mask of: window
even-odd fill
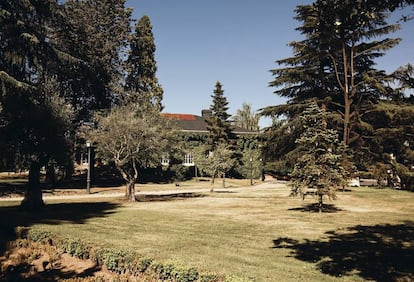
[[[184,156],[184,160],[183,165],[186,166],[194,166],[194,162],[193,155],[191,154],[187,154]]]
[[[169,163],[170,161],[168,156],[162,156],[161,163],[163,166],[169,166]]]

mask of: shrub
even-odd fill
[[[122,273],[123,271],[120,267],[121,264],[120,261],[124,255],[123,251],[112,249],[98,249],[100,250],[96,250],[95,255],[96,262],[100,265],[105,265],[108,269],[109,270],[118,273]]]
[[[139,258],[136,253],[113,248],[93,248],[82,240],[57,237],[49,232],[33,229],[24,229],[22,228],[19,233],[23,237],[27,237],[20,240],[16,240],[16,245],[26,245],[31,243],[29,241],[45,245],[53,246],[52,241],[55,245],[54,248],[60,249],[64,252],[81,259],[91,259],[101,266],[106,266],[107,269],[119,275],[116,281],[128,281],[127,275],[138,276],[145,272],[158,280],[164,280],[180,282],[189,282],[193,281],[208,282],[217,282],[221,281],[232,282],[247,282],[252,280],[235,276],[229,276],[224,278],[212,273],[200,274],[196,268],[183,266],[179,263],[173,262],[159,263],[148,257],[143,257]],[[88,281],[103,281],[101,277],[88,278]],[[33,253],[32,257],[36,259],[37,253]],[[77,281],[76,279],[70,281]]]
[[[85,244],[85,243],[78,239],[63,239],[61,243],[61,248],[64,253],[68,253],[72,256],[82,259],[88,259],[90,256],[90,250],[91,248]]]
[[[30,229],[26,232],[28,233],[22,234],[26,237],[22,237],[34,242],[47,244],[52,245],[53,243],[53,239],[56,239],[51,232],[43,231],[34,229]]]
[[[158,278],[162,280],[166,280],[171,278],[172,277],[171,275],[173,267],[173,265],[171,264],[164,264],[156,262],[155,261],[152,265],[152,269]]]
[[[149,268],[153,261],[153,259],[146,257],[139,259],[137,267],[137,271],[141,272],[141,273],[146,271]]]
[[[190,268],[178,266],[173,267],[172,276],[177,282],[184,282],[195,281],[198,279],[199,275],[198,271],[194,268]]]
[[[104,249],[99,249],[95,251],[94,258],[96,262],[100,265],[105,265],[107,268],[109,270],[119,274],[126,273],[130,273],[128,274],[135,275],[139,272],[143,272],[149,266],[145,265],[149,262],[145,261],[141,263],[135,259],[135,254],[133,253],[117,249],[102,248]]]
[[[152,263],[152,268],[158,279],[163,280],[171,280],[179,282],[186,282],[195,281],[198,279],[199,275],[198,271],[194,268],[185,267],[172,262],[168,262],[164,264],[156,262]]]
[[[221,281],[219,276],[217,274],[211,273],[204,273],[206,274],[201,274],[199,277],[199,281],[202,282],[217,282]]]

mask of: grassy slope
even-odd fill
[[[414,225],[412,221],[414,213],[414,193],[402,191],[380,190],[369,188],[356,188],[351,192],[339,193],[339,200],[327,202],[335,205],[340,211],[320,214],[301,210],[301,207],[314,202],[313,198],[308,198],[304,201],[288,197],[289,191],[287,187],[276,187],[270,188],[249,188],[228,193],[213,193],[203,198],[195,198],[180,200],[141,202],[134,204],[119,204],[111,211],[97,217],[92,216],[81,222],[61,221],[34,223],[34,227],[48,230],[68,236],[84,239],[95,244],[136,250],[140,253],[163,261],[172,260],[207,271],[248,276],[260,281],[361,281],[365,279],[388,280],[411,275],[409,265],[405,265],[405,259],[414,259]]]

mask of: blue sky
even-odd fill
[[[270,69],[277,68],[276,60],[292,56],[291,49],[286,45],[291,41],[304,39],[295,29],[300,23],[293,19],[295,6],[302,4],[308,4],[314,2],[307,0],[284,0],[280,1],[270,0],[165,0],[127,0],[127,6],[134,8],[133,17],[137,19],[147,14],[151,19],[157,50],[155,54],[158,68],[157,76],[164,90],[164,112],[177,113],[200,114],[202,109],[209,108],[215,84],[219,80],[223,85],[224,93],[229,103],[229,114],[233,114],[246,102],[252,105],[253,111],[263,107],[285,103],[283,99],[271,93],[275,90],[267,86],[272,79]],[[414,64],[414,21],[403,24],[402,29],[395,37],[403,37],[403,42],[379,61],[379,67],[390,71],[408,63]],[[266,125],[269,121],[261,120],[261,126]]]

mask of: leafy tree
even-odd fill
[[[272,171],[277,174],[286,175],[292,171],[295,163],[300,154],[296,144],[294,141],[298,138],[302,132],[302,128],[299,116],[297,116],[288,120],[284,120],[280,119],[272,123],[272,125],[264,130],[264,139],[265,139],[263,152],[263,156],[266,161],[266,170]]]
[[[167,119],[163,118],[157,110],[151,109],[144,109],[133,103],[125,105],[117,106],[112,109],[108,115],[98,115],[96,119],[97,129],[92,132],[92,138],[96,142],[99,154],[106,160],[112,160],[127,184],[125,197],[130,201],[135,201],[135,184],[139,176],[139,172],[144,168],[158,166],[163,156],[171,151],[174,144],[173,138],[174,134],[173,128]]]
[[[405,91],[410,89],[413,90],[414,88],[414,76],[413,78],[414,72],[414,68],[411,64],[407,64],[406,66],[401,67],[395,71],[392,75],[394,79],[399,85],[399,86],[396,90],[400,93],[405,93]],[[409,98],[409,100],[413,100],[413,93]]]
[[[63,68],[60,75],[66,86],[71,89],[71,102],[76,110],[76,121],[80,123],[84,121],[90,122],[95,111],[109,108],[119,100],[123,89],[121,82],[125,80],[123,66],[127,54],[132,10],[125,7],[126,0],[86,0],[82,1],[74,0],[69,0],[64,3],[62,11],[65,20],[64,26],[55,33],[56,43],[61,49],[77,58],[77,60],[72,62],[69,68]]]
[[[231,121],[229,121],[230,115],[227,113],[228,109],[228,103],[226,98],[224,95],[224,91],[220,82],[217,82],[214,89],[212,97],[212,103],[210,107],[211,115],[206,119],[207,127],[209,132],[208,139],[208,143],[210,147],[210,151],[214,151],[217,146],[222,143],[227,144],[234,138],[232,131]]]
[[[163,97],[163,92],[162,88],[158,82],[156,75],[157,68],[155,58],[155,52],[156,48],[152,31],[152,25],[148,16],[143,16],[137,23],[135,27],[135,33],[131,37],[129,41],[130,45],[129,57],[126,63],[127,67],[126,89],[130,90],[127,94],[126,100],[136,102],[143,107],[154,106],[161,110],[162,110],[162,106],[161,102]]]
[[[2,110],[1,114],[0,141],[4,149],[1,153],[6,154],[9,164],[23,168],[29,168],[29,182],[22,205],[30,210],[40,208],[43,204],[40,182],[40,167],[52,162],[62,165],[70,164],[70,154],[71,148],[69,140],[72,108],[68,105],[65,97],[67,93],[56,78],[60,68],[57,62],[67,62],[72,57],[58,48],[53,39],[52,35],[60,26],[55,26],[58,13],[58,7],[55,1],[47,0],[40,1],[0,1],[0,37],[2,41],[0,45],[0,102]]]
[[[390,24],[386,22],[390,9],[397,7],[407,1],[376,2],[356,0],[348,1],[326,0],[317,0],[313,4],[298,6],[296,10],[296,19],[303,23],[298,29],[305,37],[303,41],[289,43],[294,53],[293,57],[277,61],[281,67],[272,71],[275,78],[269,85],[278,89],[274,93],[289,99],[287,104],[265,108],[261,114],[287,118],[288,124],[283,127],[291,132],[299,130],[296,117],[315,99],[326,110],[328,127],[341,132],[341,138],[354,156],[354,160],[372,161],[376,149],[371,147],[375,127],[369,122],[373,120],[368,114],[373,112],[379,103],[389,101],[395,98],[395,92],[387,85],[391,78],[384,72],[375,68],[375,59],[383,56],[385,52],[397,44],[400,40],[385,37],[399,28],[398,24]],[[291,140],[282,150],[291,152],[294,148]],[[278,130],[270,138],[277,139]],[[367,164],[359,163],[360,167]],[[273,134],[271,129],[268,133]]]
[[[213,193],[214,187],[215,179],[220,176],[222,177],[223,181],[223,188],[225,188],[225,176],[228,171],[234,166],[235,160],[233,156],[234,152],[229,146],[223,143],[221,143],[216,146],[215,150],[210,152],[206,154],[206,148],[200,147],[197,151],[196,149],[194,154],[195,158],[195,162],[198,168],[212,177],[211,185],[212,184],[211,190]]]
[[[262,146],[260,141],[257,136],[240,136],[237,143],[237,153],[240,157],[238,158],[234,168],[235,172],[239,173],[242,176],[247,179],[257,179],[262,176],[263,162],[263,155],[261,150]]]
[[[327,128],[325,111],[318,107],[317,103],[313,103],[302,113],[301,118],[304,131],[300,137],[296,141],[300,149],[301,154],[291,174],[292,180],[292,195],[300,194],[303,198],[309,189],[314,189],[318,200],[318,208],[321,213],[323,206],[323,197],[335,198],[335,192],[339,186],[342,186],[345,181],[344,177],[345,173],[341,165],[341,154],[336,153],[339,146],[338,135],[336,131]]]
[[[248,179],[250,178],[251,180],[260,178],[262,175],[262,171],[263,165],[262,154],[260,150],[258,149],[249,149],[245,151],[244,150],[242,157],[242,163],[241,170],[242,176]]]
[[[121,67],[127,45],[127,36],[129,35],[131,10],[125,9],[123,0],[88,1],[66,1],[60,5],[54,0],[28,1],[5,1],[0,2],[0,74],[1,133],[0,139],[3,158],[7,163],[29,169],[29,186],[23,204],[30,208],[40,207],[43,202],[39,183],[40,167],[55,163],[60,166],[72,166],[70,159],[73,146],[73,123],[79,123],[90,120],[93,110],[107,108],[115,102],[117,86],[122,79],[123,71]]]
[[[254,131],[259,131],[259,122],[260,116],[252,111],[251,106],[251,104],[243,103],[242,109],[237,110],[236,114],[233,118],[234,125],[242,128]]]

